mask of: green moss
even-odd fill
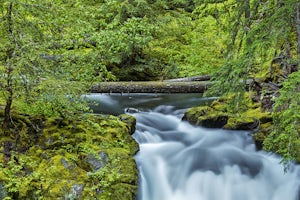
[[[271,113],[262,111],[260,103],[254,102],[251,99],[251,93],[246,93],[243,108],[239,113],[231,113],[227,112],[229,99],[233,96],[223,97],[214,101],[208,106],[204,106],[196,107],[188,109],[185,114],[183,119],[188,121],[193,124],[202,126],[210,128],[221,128],[235,130],[254,130],[255,132],[253,137],[256,144],[259,149],[261,149],[264,141],[271,132],[273,127],[272,123],[273,119]]]
[[[268,135],[272,132],[273,128],[273,124],[272,122],[268,122],[268,123],[261,124],[259,129],[254,135],[254,137],[255,141],[262,142],[265,140]]]
[[[200,121],[201,121],[200,117],[204,116],[212,110],[209,106],[201,106],[199,107],[195,107],[188,109],[184,115],[183,119],[188,121],[193,124],[198,125],[199,125]]]
[[[217,101],[213,101],[211,105],[210,106],[212,109],[213,107],[213,110],[224,112],[226,112],[227,108],[227,106],[224,99],[221,99]]]
[[[256,119],[252,117],[243,117],[239,116],[241,117],[230,117],[227,122],[227,123],[223,128],[227,129],[236,130],[250,130],[256,128],[257,125],[258,127],[258,123]]]
[[[258,120],[262,123],[266,123],[272,121],[272,116],[270,112],[263,112],[260,107],[256,107],[258,108],[252,108],[247,110],[246,112],[242,113],[242,115],[247,117],[254,118]]]
[[[26,151],[15,150],[8,165],[0,164],[0,181],[4,184],[7,189],[7,197],[15,199],[67,199],[72,197],[74,199],[112,199],[111,197],[115,195],[116,197],[124,193],[124,199],[134,199],[136,191],[138,176],[136,165],[133,156],[138,149],[138,145],[130,135],[132,131],[128,124],[121,121],[121,117],[107,116],[83,115],[76,116],[72,119],[66,119],[50,118],[42,121],[42,125],[43,129],[39,132],[34,133],[28,132],[30,129],[29,124],[32,124],[32,119],[27,120],[26,123],[22,119],[19,123],[22,131],[20,141]],[[33,133],[36,137],[31,137]]]
[[[210,128],[222,128],[227,122],[228,118],[228,114],[225,113],[221,111],[215,109],[209,106],[201,106],[199,107],[195,107],[188,110],[185,114],[183,118],[183,119],[188,121],[193,124],[198,125],[199,125]]]

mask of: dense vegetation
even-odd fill
[[[89,112],[89,106],[80,96],[88,91],[92,83],[101,81],[136,80],[159,80],[176,77],[182,77],[205,74],[212,74],[216,84],[210,88],[208,94],[230,96],[226,112],[233,114],[247,113],[249,98],[261,104],[263,111],[271,111],[274,117],[272,131],[264,141],[264,148],[279,153],[289,160],[299,159],[300,105],[300,74],[298,67],[300,60],[300,5],[297,0],[237,0],[116,0],[89,1],[77,0],[66,1],[34,0],[0,0],[0,114],[2,123],[1,150],[4,154],[4,163],[8,163],[11,158],[11,151],[18,150],[14,147],[21,133],[15,119],[19,119],[19,114],[41,118],[47,117],[70,118],[76,113]],[[250,89],[252,95],[245,95],[245,88]],[[253,84],[248,86],[250,78]]]

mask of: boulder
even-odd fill
[[[127,115],[121,117],[101,115],[83,114],[69,118],[49,118],[41,120],[33,120],[29,119],[17,126],[22,127],[18,140],[20,145],[13,144],[17,151],[8,163],[4,163],[3,156],[0,155],[0,195],[1,199],[98,199],[108,200],[112,199],[129,200],[136,199],[136,195],[138,179],[138,172],[134,158],[139,146],[131,136],[134,131],[135,118]],[[37,126],[41,128],[38,132],[33,132],[30,126],[36,122],[40,122]],[[1,140],[6,139],[2,136]]]

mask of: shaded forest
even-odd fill
[[[8,161],[11,157],[9,152],[13,149],[11,140],[17,140],[20,136],[20,132],[16,131],[15,114],[20,113],[27,116],[38,116],[38,118],[57,117],[64,119],[71,118],[77,113],[91,112],[87,103],[81,96],[90,92],[91,86],[96,83],[111,81],[160,81],[168,79],[211,74],[214,85],[204,95],[228,97],[226,112],[237,115],[247,109],[249,98],[260,104],[263,111],[271,113],[273,118],[272,129],[264,141],[264,148],[278,153],[284,156],[285,160],[300,160],[300,80],[299,64],[300,60],[300,3],[296,0],[177,0],[92,0],[88,1],[78,0],[65,1],[35,0],[0,0],[0,109],[2,137],[1,143],[4,160]],[[251,87],[246,81],[252,79]]]

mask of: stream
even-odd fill
[[[96,112],[119,114],[127,111],[137,119],[136,131],[133,136],[140,146],[140,150],[135,157],[139,173],[139,183],[138,200],[299,200],[300,172],[299,166],[293,164],[286,173],[280,162],[281,158],[273,154],[262,151],[256,151],[250,132],[244,131],[231,131],[219,129],[209,129],[193,126],[181,120],[184,111],[189,107],[208,103],[215,98],[202,98],[200,94],[170,95],[157,94],[107,95],[92,94],[90,98],[101,102],[101,106],[97,106]]]

